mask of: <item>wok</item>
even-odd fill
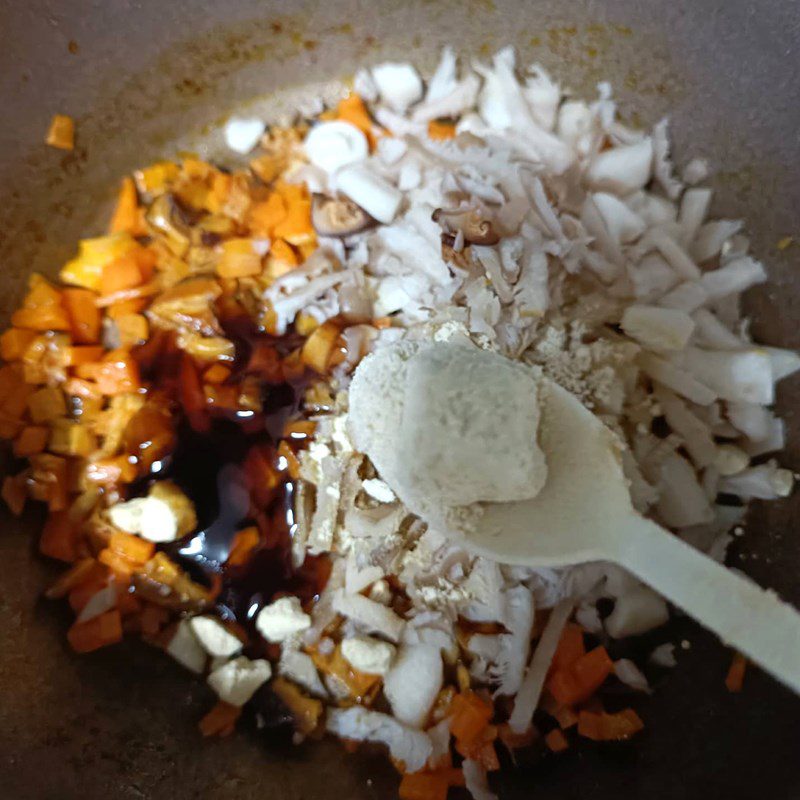
[[[82,235],[100,230],[119,175],[151,159],[187,148],[213,153],[219,144],[212,131],[225,114],[244,105],[275,120],[310,85],[312,94],[352,72],[358,62],[401,56],[431,69],[442,43],[483,57],[505,43],[516,44],[527,62],[536,58],[574,89],[592,92],[598,79],[612,80],[628,120],[649,124],[670,110],[679,163],[706,153],[715,165],[716,215],[747,218],[756,254],[767,261],[772,281],[747,297],[757,340],[800,348],[800,283],[797,245],[779,252],[775,242],[800,230],[800,84],[796,81],[800,42],[800,6],[778,0],[676,0],[667,4],[658,0],[471,0],[467,2],[331,0],[324,2],[161,0],[0,0],[0,262],[3,272],[0,311],[5,322],[32,269],[53,275]],[[62,800],[104,798],[341,798],[356,800],[393,797],[395,776],[383,757],[364,753],[348,757],[333,741],[286,749],[265,743],[263,735],[245,730],[226,740],[202,741],[194,726],[211,700],[210,691],[162,655],[131,642],[84,658],[70,654],[63,639],[68,613],[38,596],[54,569],[34,556],[33,538],[42,520],[35,510],[13,520],[4,511],[0,531],[0,796],[13,800]],[[680,664],[642,707],[648,730],[635,745],[621,750],[588,748],[501,775],[499,785],[502,798],[647,798],[653,800],[800,796],[800,701],[753,669],[741,695],[727,695],[722,682],[731,654],[686,618],[672,622],[672,640],[690,645],[678,651]],[[798,604],[800,543],[796,528],[800,497],[752,509],[746,534],[734,546],[730,562]],[[778,405],[790,432],[785,464],[800,469],[800,380],[783,382]],[[48,120],[58,111],[78,120],[78,147],[70,155],[42,146]]]

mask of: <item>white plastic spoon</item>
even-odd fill
[[[618,445],[611,431],[570,393],[544,377],[540,384],[541,421],[538,440],[547,457],[548,477],[544,487],[534,499],[511,503],[485,503],[484,512],[468,530],[458,530],[434,513],[419,514],[413,496],[403,491],[404,479],[389,462],[383,475],[406,505],[444,533],[464,539],[471,550],[500,562],[534,567],[571,565],[600,559],[620,564],[788,686],[800,694],[800,614],[774,594],[718,564],[634,510],[622,469]],[[369,454],[379,471],[383,472],[379,453]],[[388,439],[397,438],[397,429],[385,432]]]

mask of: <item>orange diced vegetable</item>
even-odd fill
[[[155,543],[125,532],[115,531],[111,536],[109,542],[109,549],[135,563],[145,563],[155,554]]]
[[[725,680],[725,684],[728,691],[732,693],[737,693],[742,691],[747,662],[745,657],[740,653],[736,652],[733,656],[730,667]]]
[[[138,365],[127,350],[119,349],[107,353],[101,362],[78,366],[78,377],[96,381],[99,390],[103,395],[113,396],[137,391],[140,386],[139,372]]]
[[[250,228],[255,234],[272,237],[275,227],[284,221],[287,216],[286,203],[279,193],[273,192],[267,200],[254,204],[249,211],[248,221]]]
[[[535,741],[537,734],[532,725],[528,730],[520,734],[514,732],[510,727],[508,723],[502,723],[498,728],[498,737],[509,751],[530,746]]]
[[[91,363],[101,359],[105,351],[103,346],[83,345],[81,346],[73,346],[66,348],[65,355],[66,366],[77,366],[83,364]]]
[[[311,221],[311,201],[307,191],[303,185],[280,183],[275,187],[285,202],[287,214],[285,218],[273,228],[273,237],[284,239],[292,245],[299,245],[316,240],[316,236]]]
[[[109,235],[80,241],[78,255],[65,264],[60,273],[61,280],[65,283],[96,291],[100,287],[101,278],[104,268],[114,260],[140,250],[142,248],[128,232],[116,232]]]
[[[307,735],[313,733],[316,729],[323,711],[323,706],[320,700],[310,698],[303,694],[296,685],[282,677],[273,678],[271,686],[276,695],[280,698],[291,714],[295,728],[302,734]]]
[[[563,631],[552,661],[552,669],[555,670],[568,668],[574,664],[581,656],[585,655],[585,651],[583,631],[581,627],[575,623],[567,623]]]
[[[128,314],[122,314],[115,319],[116,326],[119,332],[121,345],[124,348],[130,348],[144,343],[149,338],[149,324],[147,319],[144,315],[137,313],[132,313]]]
[[[241,707],[234,706],[219,700],[216,705],[201,719],[198,726],[201,733],[204,737],[215,736],[225,736],[229,735],[234,731],[236,723],[242,712]]]
[[[293,268],[299,264],[298,258],[291,246],[287,242],[282,239],[277,239],[271,243],[270,258],[281,263],[286,265],[289,269]]]
[[[233,238],[223,242],[220,247],[221,254],[216,266],[217,274],[222,278],[232,279],[255,276],[262,272],[262,257],[255,248],[253,240],[248,238]]]
[[[454,138],[456,135],[456,128],[454,124],[435,120],[431,120],[428,124],[428,137],[435,140],[445,140]]]
[[[77,531],[66,510],[52,511],[46,520],[39,542],[39,550],[43,555],[70,563],[74,562],[77,556],[76,547],[76,541]]]
[[[61,418],[53,421],[48,447],[50,451],[59,455],[86,457],[97,448],[97,441],[93,432],[88,426],[77,421],[65,418]]]
[[[60,511],[66,509],[68,504],[69,485],[68,476],[68,464],[66,459],[49,453],[42,453],[30,457],[31,469],[29,477],[29,494],[33,498],[47,503],[50,511]]]
[[[69,630],[67,634],[68,641],[75,652],[82,653],[91,652],[102,647],[119,642],[122,638],[121,613],[115,609],[82,623],[75,623]]]
[[[455,696],[450,707],[450,726],[451,732],[458,742],[468,746],[478,740],[487,728],[493,715],[493,707],[472,691],[468,690]]]
[[[26,426],[20,433],[14,441],[13,446],[13,453],[17,458],[27,457],[44,451],[50,433],[46,427],[32,426]]]
[[[142,609],[142,602],[135,594],[132,586],[121,581],[117,578],[115,581],[115,585],[117,597],[117,602],[116,606],[122,616],[126,617],[139,614]]]
[[[340,329],[337,323],[329,320],[314,331],[305,342],[302,349],[301,356],[303,363],[320,374],[325,374],[328,370],[330,359],[340,335]]]
[[[219,363],[214,364],[205,371],[203,375],[203,380],[208,383],[217,384],[223,383],[231,376],[231,369]]]
[[[290,477],[294,480],[298,479],[300,475],[300,463],[298,457],[285,441],[281,441],[278,447],[277,453],[280,458],[285,459],[286,463],[286,469],[288,470]]]
[[[573,706],[585,701],[593,694],[613,671],[613,663],[604,647],[598,647],[577,659],[569,668],[556,670],[548,680],[547,687],[557,702],[564,706]]]
[[[133,253],[115,259],[104,266],[101,272],[99,284],[100,295],[106,296],[139,286],[144,281],[139,264]]]
[[[139,563],[132,561],[125,556],[108,548],[106,548],[98,553],[98,560],[103,564],[110,568],[113,572],[121,576],[128,577],[141,567]]]
[[[63,392],[57,387],[43,387],[29,396],[27,405],[33,422],[37,424],[49,422],[66,415],[66,404]]]
[[[59,305],[47,305],[34,308],[20,308],[12,314],[11,321],[13,326],[36,331],[66,331],[70,329],[69,317],[63,307]]]
[[[141,613],[140,622],[142,635],[151,637],[156,636],[169,619],[169,612],[160,606],[152,603],[145,603]]]
[[[6,476],[3,481],[2,488],[0,495],[14,516],[20,516],[24,510],[27,494],[24,481],[17,476]]]
[[[46,138],[46,144],[55,148],[70,151],[74,149],[75,126],[73,118],[67,115],[56,114],[52,117]]]
[[[108,318],[115,320],[127,315],[138,314],[145,309],[147,302],[144,298],[134,298],[130,299],[117,301],[109,305],[106,310],[106,314]]]
[[[597,741],[619,741],[628,739],[644,728],[644,724],[634,710],[626,709],[614,714],[582,710],[579,714],[578,725],[578,733],[582,736]]]
[[[109,233],[126,232],[134,236],[140,235],[143,231],[142,218],[138,203],[138,197],[135,183],[131,177],[124,177],[118,194],[116,206],[109,227]]]
[[[244,564],[249,558],[251,553],[258,545],[260,541],[260,535],[257,527],[252,526],[244,529],[237,532],[234,537],[227,561],[227,566],[238,566]]]
[[[36,337],[35,331],[12,327],[5,331],[0,338],[0,355],[6,361],[11,361],[20,359],[30,344]]]
[[[163,193],[173,181],[178,178],[180,171],[178,165],[172,162],[166,161],[159,161],[135,173],[136,184],[141,192],[154,195]]]
[[[80,613],[96,593],[108,585],[110,574],[109,570],[101,563],[96,562],[97,568],[84,580],[68,591],[68,601],[70,606],[74,612]]]
[[[196,366],[193,361],[187,354],[181,360],[179,379],[180,383],[180,399],[188,420],[193,429],[199,432],[208,431],[210,422],[206,407],[206,399]]]
[[[545,742],[548,748],[553,752],[563,752],[569,748],[569,743],[565,735],[560,729],[556,728],[545,735]]]
[[[99,340],[101,325],[101,314],[95,303],[97,295],[88,289],[68,288],[63,290],[63,302],[69,318],[71,335],[75,344],[96,344]]]
[[[494,743],[498,734],[496,726],[487,725],[482,734],[473,742],[466,744],[461,740],[457,739],[455,745],[457,751],[464,757],[477,762],[487,771],[495,771],[499,769],[500,765]]]
[[[437,772],[417,772],[403,775],[399,788],[399,794],[400,800],[446,800],[450,785],[447,777]]]

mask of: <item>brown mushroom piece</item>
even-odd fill
[[[433,221],[437,222],[450,233],[462,232],[466,244],[487,245],[494,245],[500,240],[500,236],[495,230],[490,220],[481,217],[475,209],[447,211],[440,208],[435,210],[432,216]]]
[[[377,222],[365,211],[348,198],[342,197],[334,198],[319,194],[314,194],[312,204],[312,224],[317,234],[321,236],[336,237],[346,237],[361,232]]]
[[[181,258],[187,252],[190,242],[190,229],[174,197],[169,194],[162,194],[153,201],[146,213],[145,218],[148,225],[156,235],[162,238],[172,252]]]

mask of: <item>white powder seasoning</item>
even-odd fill
[[[434,346],[405,342],[379,350],[360,364],[350,388],[350,427],[357,449],[369,454],[379,472],[410,507],[427,517],[433,509],[470,507],[481,502],[506,502],[531,498],[537,494],[545,483],[547,472],[545,458],[537,443],[539,419],[537,375],[534,369],[472,346],[456,343],[439,343]]]

